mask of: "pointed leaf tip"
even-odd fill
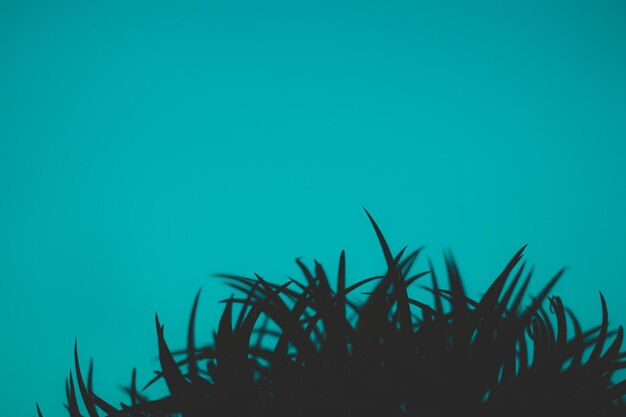
[[[380,229],[375,221],[368,211],[364,208],[363,208],[371,223],[374,229],[380,244],[387,264],[390,269],[394,268],[395,264],[393,256],[389,247]]]
[[[77,339],[76,337],[74,348],[74,356],[76,372],[77,381],[80,394],[84,404],[87,410],[89,417],[99,417],[89,389],[85,385],[79,362],[79,358],[77,344]],[[91,379],[91,375],[90,373],[89,379]],[[70,374],[70,380],[71,378],[71,372]],[[91,367],[90,372],[91,374]]]

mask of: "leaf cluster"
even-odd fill
[[[223,301],[225,305],[212,345],[196,347],[194,328],[200,292],[193,303],[186,349],[172,353],[165,339],[163,326],[156,317],[160,369],[144,389],[160,379],[166,382],[169,395],[149,401],[136,386],[136,374],[133,370],[128,403],[115,407],[97,395],[93,388],[93,365],[84,379],[75,348],[75,379],[71,372],[67,382],[67,407],[70,417],[85,417],[78,404],[80,396],[88,417],[245,416],[257,417],[422,416],[626,416],[626,407],[621,397],[626,393],[626,381],[613,382],[614,373],[626,366],[626,353],[622,352],[623,329],[609,330],[607,306],[601,293],[602,324],[584,331],[573,313],[551,291],[564,272],[559,271],[527,305],[523,305],[532,274],[522,260],[524,247],[515,254],[479,300],[468,298],[456,263],[450,254],[445,258],[447,289],[442,288],[433,268],[412,275],[411,268],[422,251],[392,253],[375,221],[370,216],[387,264],[387,272],[347,286],[345,253],[341,252],[336,282],[332,285],[323,267],[316,261],[312,269],[297,259],[305,281],[290,280],[281,285],[268,282],[258,275],[252,278],[230,275],[219,275],[240,294]],[[411,297],[409,288],[424,281],[431,303]],[[348,297],[358,290],[366,295],[363,302],[355,303]]]

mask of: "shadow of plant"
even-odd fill
[[[338,416],[626,416],[626,407],[621,397],[626,393],[626,381],[612,383],[613,374],[626,366],[626,354],[620,351],[624,330],[609,331],[607,306],[601,294],[602,323],[584,332],[573,313],[555,296],[548,296],[564,271],[557,273],[527,306],[521,307],[532,274],[521,261],[523,248],[515,254],[479,301],[467,298],[454,258],[445,257],[448,289],[441,289],[433,268],[413,275],[410,271],[421,250],[406,254],[404,249],[394,257],[377,225],[368,213],[387,263],[387,272],[346,287],[345,255],[342,251],[334,290],[322,266],[316,262],[312,271],[298,259],[305,283],[292,280],[280,285],[267,282],[261,277],[249,278],[232,275],[218,275],[241,295],[222,301],[226,304],[212,345],[197,348],[193,328],[200,294],[195,298],[189,323],[187,349],[173,353],[165,342],[163,325],[155,318],[161,369],[144,389],[161,379],[166,383],[170,395],[150,401],[137,389],[134,370],[127,403],[116,408],[94,393],[92,365],[85,382],[75,347],[75,373],[67,381],[67,408],[71,417],[126,416],[236,417]],[[429,279],[432,304],[409,297],[408,289],[412,284]],[[349,293],[371,287],[363,303],[357,304],[348,299]],[[79,409],[78,396],[82,399],[84,411]]]

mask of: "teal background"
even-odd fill
[[[0,7],[0,363],[1,410],[4,415],[33,415],[38,400],[46,417],[64,415],[64,379],[72,365],[72,343],[77,336],[84,368],[92,356],[95,361],[95,386],[110,403],[123,400],[118,384],[127,384],[134,365],[142,385],[157,367],[154,313],[158,311],[171,347],[182,347],[191,301],[201,286],[199,340],[208,342],[228,290],[208,275],[215,272],[256,273],[278,281],[297,273],[294,257],[317,258],[334,274],[340,250],[345,248],[351,281],[381,272],[384,264],[373,232],[361,207],[367,207],[379,223],[394,250],[428,244],[427,252],[441,269],[441,250],[453,249],[471,295],[478,296],[523,243],[528,243],[527,260],[536,266],[535,290],[562,266],[571,268],[556,290],[588,326],[600,321],[599,289],[606,295],[613,326],[626,322],[626,306],[623,302],[626,240],[624,180],[626,176],[626,2],[618,0],[424,2],[410,1],[254,1],[190,2],[68,1],[44,2],[3,0]]]

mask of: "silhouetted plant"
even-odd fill
[[[196,347],[194,326],[199,295],[195,298],[189,323],[187,349],[172,353],[165,340],[163,326],[155,319],[161,369],[146,387],[163,378],[170,394],[158,400],[147,400],[136,387],[136,375],[133,370],[128,403],[116,408],[93,392],[93,365],[85,382],[75,348],[76,384],[71,372],[67,382],[67,408],[71,417],[82,417],[77,398],[81,398],[87,415],[164,417],[237,416],[281,417],[298,416],[626,416],[626,407],[621,397],[626,391],[626,381],[612,383],[613,373],[626,366],[626,354],[620,351],[624,330],[609,331],[607,306],[601,294],[602,324],[584,332],[573,314],[558,297],[548,297],[563,271],[556,274],[526,308],[521,306],[532,274],[521,260],[524,247],[517,252],[478,302],[467,297],[454,258],[446,255],[448,289],[442,289],[429,260],[430,270],[411,275],[410,271],[421,249],[406,255],[404,249],[394,257],[375,221],[369,217],[379,240],[387,265],[387,272],[346,287],[345,253],[341,252],[336,286],[333,290],[324,270],[316,261],[312,271],[298,259],[305,283],[291,280],[281,285],[269,283],[257,274],[254,279],[232,275],[219,275],[242,296],[224,300],[225,306],[212,346]],[[407,289],[419,280],[428,280],[429,275],[432,304],[409,297]],[[349,300],[348,295],[368,284],[372,287],[360,305]]]

